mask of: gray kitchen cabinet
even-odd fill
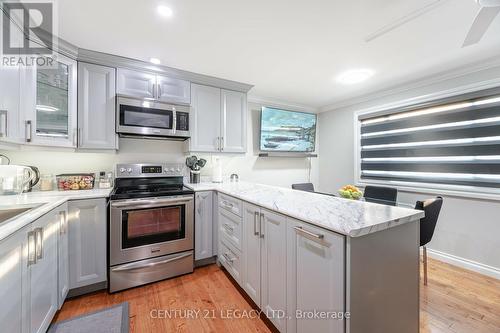
[[[213,256],[212,241],[212,235],[213,227],[212,222],[213,218],[212,214],[213,208],[212,198],[213,199],[211,191],[203,191],[201,192],[197,192],[195,196],[195,260],[199,260],[209,258]]]
[[[229,153],[237,153],[246,152],[247,140],[247,97],[245,93],[221,89],[221,96],[222,111],[221,120],[221,151]]]
[[[219,212],[218,205],[218,193],[217,191],[213,191],[212,196],[212,248],[212,256],[217,256],[218,254],[218,224],[219,226],[218,219]]]
[[[277,327],[280,332],[286,332],[287,319],[283,316],[286,312],[287,307],[286,300],[287,289],[286,288],[286,280],[287,276],[286,265],[287,250],[286,245],[286,233],[287,221],[285,216],[265,209],[261,209],[260,220],[261,218],[261,225],[260,234],[262,247],[261,252],[261,281],[262,285],[261,292],[261,308],[268,317],[271,322]]]
[[[106,272],[107,268],[106,263],[107,226],[106,203],[106,199],[101,199],[76,200],[68,202],[69,246],[70,289],[78,288],[88,286],[106,281],[107,277]]]
[[[55,209],[41,217],[32,223],[27,242],[27,249],[29,276],[29,301],[26,303],[29,309],[30,327],[29,331],[40,333],[46,332],[58,308],[58,251],[59,211]]]
[[[23,302],[25,302],[27,295],[28,271],[25,249],[28,240],[27,236],[32,227],[27,226],[0,242],[0,265],[2,273],[0,276],[0,293],[2,300],[0,303],[0,318],[1,328],[3,332],[21,333],[23,330],[23,325],[28,322],[26,315],[27,311],[23,311]]]
[[[156,78],[156,74],[147,73],[131,70],[119,68],[117,70],[117,87],[116,92],[121,95],[130,97],[143,98],[147,98],[154,99],[156,94],[155,92]]]
[[[115,117],[116,111],[116,89],[115,81],[116,71],[114,68],[86,63],[78,62],[78,148],[101,149],[116,149]]]
[[[286,332],[286,319],[283,315],[286,311],[286,273],[286,259],[287,255],[286,240],[286,231],[287,221],[285,216],[270,211],[248,203],[243,204],[243,238],[242,261],[243,268],[242,287],[252,299],[263,311],[280,332]]]
[[[58,220],[58,281],[58,308],[60,309],[64,302],[69,291],[69,250],[68,227],[68,219],[67,202],[57,208]]]
[[[221,89],[213,87],[195,84],[191,84],[191,136],[189,144],[189,150],[195,152],[214,152],[241,153],[246,152],[247,130],[247,98],[245,93]]]
[[[0,143],[15,144],[22,143],[24,133],[21,133],[22,126],[20,124],[21,119],[20,112],[21,86],[21,70],[20,66],[2,66],[0,69]],[[22,32],[18,29],[11,29],[11,38],[14,43],[23,41],[23,37]]]
[[[243,258],[243,268],[244,274],[243,279],[243,288],[256,304],[260,307],[261,301],[261,239],[259,231],[260,231],[260,207],[245,202],[243,209],[243,246],[242,250]]]
[[[59,54],[52,67],[41,67],[33,66],[24,68],[21,77],[22,96],[21,101],[21,112],[23,123],[24,144],[41,146],[64,147],[76,148],[77,132],[77,61]]]
[[[177,104],[185,104],[189,105],[191,100],[190,96],[191,90],[190,82],[183,80],[168,77],[164,76],[156,76],[157,92],[157,98],[159,101]]]
[[[191,134],[189,151],[201,152],[216,152],[220,151],[221,99],[220,89],[196,84],[191,84],[191,103],[190,126]]]
[[[20,67],[10,68],[5,66],[0,69],[0,141],[10,143],[22,143],[22,138],[19,132],[20,132],[19,120],[20,114]]]
[[[315,311],[313,310],[336,312],[344,312],[344,274],[345,270],[344,243],[344,236],[292,219],[288,219],[287,234],[287,273],[286,277],[287,293],[287,311],[291,317],[287,324],[287,333],[308,332],[321,332],[337,333],[344,332],[344,321],[333,319],[301,319],[296,316],[297,311]]]
[[[34,332],[39,333],[46,332],[58,308],[58,272],[59,268],[58,259],[58,240],[61,217],[60,212],[65,210],[63,205],[47,213],[30,224],[0,242],[0,294],[5,301],[0,302],[0,321],[3,332]]]
[[[190,83],[184,80],[138,71],[118,68],[117,73],[117,94],[124,96],[136,98],[145,98],[157,100],[163,102],[177,104],[185,104],[189,105],[190,101]]]

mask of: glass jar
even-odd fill
[[[55,180],[54,175],[50,174],[45,174],[40,176],[40,190],[43,191],[52,191],[54,188],[54,184]]]

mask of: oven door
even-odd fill
[[[193,249],[194,211],[194,197],[191,195],[157,198],[133,199],[129,200],[113,201],[110,206],[110,231],[109,235],[110,261],[110,266],[185,251]]]
[[[120,97],[117,104],[117,133],[124,134],[130,134],[150,136],[173,136],[175,133],[175,106],[149,101],[144,101]]]

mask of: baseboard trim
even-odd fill
[[[494,278],[500,280],[500,269],[498,268],[480,263],[463,258],[449,254],[439,251],[427,248],[427,252],[429,257],[463,268]]]

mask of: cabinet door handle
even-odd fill
[[[220,150],[223,151],[224,149],[224,137],[221,137],[221,146]]]
[[[220,151],[220,137],[217,137],[216,141],[218,142],[216,143],[217,147],[216,150],[219,151]]]
[[[259,232],[257,230],[257,220],[259,217],[259,212],[257,211],[255,212],[254,213],[254,235],[258,236],[259,234]]]
[[[156,83],[152,83],[152,97],[155,99],[159,97],[158,94],[157,84]]]
[[[35,247],[36,259],[37,261],[43,258],[43,228],[37,228],[33,231],[35,231],[35,239],[36,239],[35,243]]]
[[[28,142],[28,143],[32,141],[32,122],[31,120],[27,120],[25,123],[25,134],[26,142]]]
[[[28,245],[27,243],[28,249],[28,260],[27,265],[30,266],[36,264],[36,252],[35,254],[36,242],[35,231],[31,231],[29,232],[28,233]]]
[[[6,110],[0,110],[0,123],[3,124],[3,129],[0,133],[0,137],[8,137],[8,111]]]
[[[157,85],[157,99],[160,99],[162,94],[161,87],[161,86],[158,82]]]
[[[321,240],[322,239],[324,239],[324,235],[322,234],[316,234],[306,230],[301,227],[297,226],[293,228],[298,232]]]
[[[263,227],[262,223],[263,225],[265,218],[265,217],[264,213],[260,213],[260,219],[259,228],[260,238],[264,238]]]

